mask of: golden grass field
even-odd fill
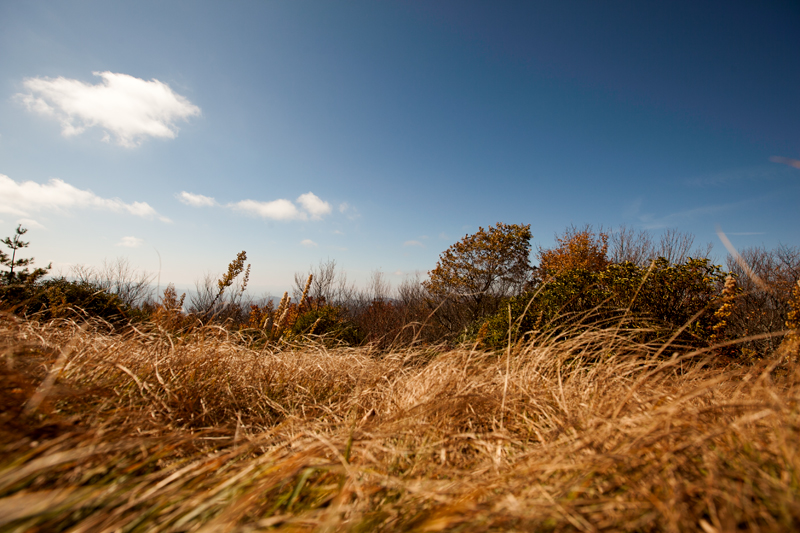
[[[38,323],[3,314],[0,324],[2,419],[0,437],[0,531],[72,531],[77,532],[182,531],[788,531],[800,529],[800,372],[794,345],[744,365],[721,361],[714,351],[685,351],[670,346],[641,344],[639,333],[617,328],[576,330],[569,337],[539,337],[498,354],[470,348],[411,347],[383,353],[367,348],[327,348],[320,343],[258,347],[214,326],[179,336],[155,329],[112,334],[70,322]]]

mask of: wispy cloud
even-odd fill
[[[417,240],[409,240],[404,242],[403,246],[415,246],[424,248],[425,247],[423,243]]]
[[[659,229],[678,225],[682,222],[704,216],[714,214],[731,209],[736,206],[734,204],[728,204],[724,205],[711,205],[698,207],[670,213],[659,217],[651,214],[642,214],[639,218],[643,225],[644,229]]]
[[[722,172],[697,176],[684,180],[687,185],[695,187],[709,187],[726,185],[730,183],[745,182],[762,182],[777,179],[784,175],[789,170],[766,164],[758,166],[728,169]],[[788,164],[793,160],[783,160],[786,158],[771,158],[772,161]]]
[[[342,202],[338,207],[339,212],[347,216],[350,220],[354,220],[360,218],[360,214],[356,208],[346,202]]]
[[[303,239],[300,244],[304,246],[309,248],[313,248],[319,246],[313,240],[309,239]]]
[[[20,218],[17,222],[26,228],[47,229],[44,225],[33,219],[29,218]]]
[[[51,179],[47,184],[40,184],[32,181],[18,182],[5,175],[0,174],[0,212],[20,216],[27,216],[34,212],[46,210],[61,210],[65,211],[71,209],[92,208],[118,212],[124,212],[144,218],[157,218],[162,221],[169,223],[169,219],[160,215],[148,203],[142,202],[126,203],[117,198],[103,198],[88,190],[81,190],[59,179]]]
[[[187,205],[195,207],[203,207],[216,205],[216,202],[214,198],[198,194],[195,194],[184,191],[176,195],[179,201]]]
[[[625,207],[622,212],[623,216],[628,217],[632,217],[637,216],[640,212],[643,200],[641,198],[637,198],[631,202],[627,205]]]
[[[800,169],[800,160],[797,160],[789,158],[777,156],[772,156],[774,157],[770,157],[770,161],[787,165],[795,168]]]
[[[143,239],[138,238],[133,236],[124,236],[115,246],[134,248],[140,247],[144,243]]]
[[[28,92],[16,94],[16,98],[31,111],[58,120],[61,124],[63,136],[67,137],[81,134],[88,128],[97,127],[104,131],[103,141],[109,142],[113,139],[118,145],[130,148],[138,146],[147,137],[175,139],[178,129],[175,123],[201,114],[201,110],[186,98],[176,93],[166,84],[156,79],[146,80],[124,74],[105,71],[92,73],[101,78],[101,83],[94,85],[75,79],[38,77],[25,79],[23,85]]]
[[[642,202],[637,199],[635,212],[629,212],[631,216],[636,216],[644,230],[659,229],[670,227],[677,227],[694,220],[717,216],[721,213],[753,208],[753,206],[763,202],[768,199],[769,195],[752,196],[744,200],[721,204],[712,204],[693,207],[676,211],[662,215],[658,215],[644,210],[640,210]]]

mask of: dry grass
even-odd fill
[[[796,530],[800,524],[800,428],[798,424],[800,373],[792,358],[775,356],[759,365],[733,368],[716,364],[709,353],[671,355],[664,347],[640,344],[633,332],[589,329],[569,339],[536,339],[511,353],[495,355],[465,348],[443,351],[425,347],[378,355],[365,348],[329,349],[316,345],[257,350],[243,345],[223,330],[210,328],[179,339],[158,331],[106,335],[65,322],[41,324],[4,317],[0,323],[3,413],[0,417],[0,531],[399,531],[665,531]]]

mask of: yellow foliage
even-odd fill
[[[429,272],[429,280],[424,282],[424,286],[431,294],[460,301],[469,307],[473,316],[478,316],[487,311],[487,305],[498,297],[514,295],[520,291],[529,280],[529,275],[532,269],[529,261],[531,236],[530,225],[523,225],[498,223],[487,229],[480,227],[478,232],[472,235],[468,235],[441,254],[435,269]]]

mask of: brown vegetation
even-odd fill
[[[85,280],[60,279],[0,285],[0,298],[26,317],[0,313],[0,531],[690,531],[788,531],[800,527],[800,318],[799,254],[795,248],[746,250],[725,275],[706,259],[688,258],[692,238],[669,231],[656,247],[644,234],[568,229],[555,249],[540,251],[550,278],[532,275],[521,254],[530,238],[528,226],[499,225],[451,247],[442,257],[428,284],[408,279],[393,296],[381,273],[375,273],[367,290],[357,291],[330,261],[297,278],[296,297],[256,302],[244,296],[249,270],[242,251],[219,280],[209,275],[187,307],[170,284],[157,302],[134,303],[148,285],[119,262],[126,281],[99,290],[87,270]],[[504,263],[507,244],[518,253]],[[655,254],[684,258],[676,263]]]
[[[316,530],[370,531],[517,530],[569,531],[790,530],[800,526],[800,423],[800,373],[795,354],[776,353],[756,367],[719,366],[708,349],[670,354],[670,346],[640,344],[634,334],[608,329],[583,330],[569,339],[537,338],[503,355],[471,350],[404,349],[378,356],[368,348],[325,348],[322,344],[277,349],[248,347],[222,328],[206,327],[180,339],[158,331],[108,334],[63,322],[37,323],[4,316],[0,333],[5,347],[0,479],[0,528],[4,531],[281,531]]]

